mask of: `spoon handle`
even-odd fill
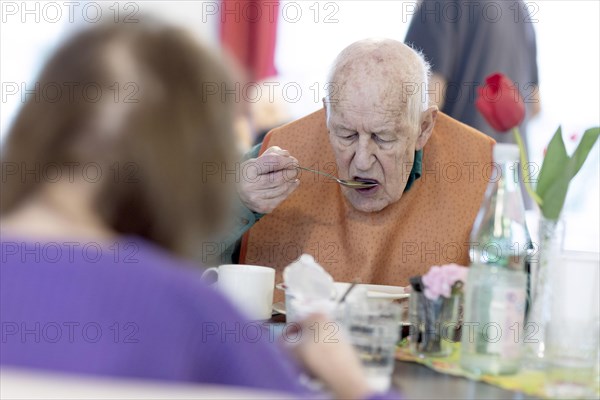
[[[338,178],[335,177],[331,175],[321,171],[315,170],[308,168],[300,166],[297,166],[298,169],[300,169],[315,173],[320,174],[334,180],[338,181]]]
[[[346,298],[349,294],[356,286],[360,281],[360,279],[354,279],[351,284],[343,295],[340,299],[338,303],[339,304],[344,303],[346,299]]]

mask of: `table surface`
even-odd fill
[[[481,382],[439,373],[423,365],[410,362],[396,361],[392,380],[392,384],[394,388],[401,392],[404,397],[410,399],[504,399],[533,399],[535,398],[521,393],[506,390]]]
[[[396,360],[392,380],[392,386],[406,398],[413,399],[500,399],[504,400],[533,399],[535,398],[521,393],[506,390],[486,383],[439,373],[421,364]],[[285,315],[274,315],[270,320],[275,326],[284,327]],[[402,336],[407,336],[408,329],[403,329]]]

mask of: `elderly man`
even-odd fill
[[[350,45],[337,57],[329,77],[331,89],[324,101],[324,109],[270,132],[261,146],[262,152],[271,146],[278,146],[267,151],[281,156],[280,185],[273,184],[270,189],[290,196],[263,218],[243,236],[239,262],[276,267],[279,281],[281,270],[303,253],[310,253],[338,281],[363,280],[361,282],[405,286],[411,276],[424,273],[432,265],[451,262],[468,263],[469,234],[489,179],[493,140],[439,112],[436,106],[429,106],[427,96],[428,65],[419,54],[404,44],[393,40],[363,40]],[[320,176],[304,172],[299,177],[300,185],[292,171],[296,162],[303,166],[335,174],[341,178],[376,183],[373,188],[350,190]],[[261,162],[259,157],[248,162]]]

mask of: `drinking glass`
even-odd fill
[[[358,353],[367,375],[370,386],[377,391],[387,391],[391,384],[391,377],[394,366],[396,345],[399,339],[401,326],[401,306],[388,300],[379,300],[369,299],[368,301],[356,303],[343,304],[342,321],[348,332],[351,341]]]
[[[546,392],[549,397],[568,398],[592,398],[596,396],[596,374],[599,340],[600,335],[598,322],[600,305],[599,282],[599,274],[600,258],[598,253],[576,252],[565,252],[560,257],[560,262],[556,264],[554,270],[550,271],[552,283],[551,317],[545,332],[545,364],[547,377]]]

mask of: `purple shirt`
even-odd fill
[[[220,295],[201,281],[199,269],[184,264],[158,248],[138,238],[124,237],[114,243],[101,246],[97,243],[12,241],[3,238],[1,242],[0,297],[1,340],[0,365],[37,368],[102,375],[242,386],[304,394],[309,392],[299,382],[297,368],[273,341],[267,330],[260,330],[261,324],[247,321]]]
[[[315,394],[300,383],[300,369],[276,343],[276,337],[263,323],[248,321],[218,293],[200,280],[201,270],[173,257],[156,246],[136,237],[122,237],[113,243],[99,245],[95,242],[40,242],[1,238],[0,243],[0,320],[1,324],[0,365],[54,370],[75,373],[240,386],[279,391],[301,396]],[[370,395],[371,400],[398,398],[396,393]]]

